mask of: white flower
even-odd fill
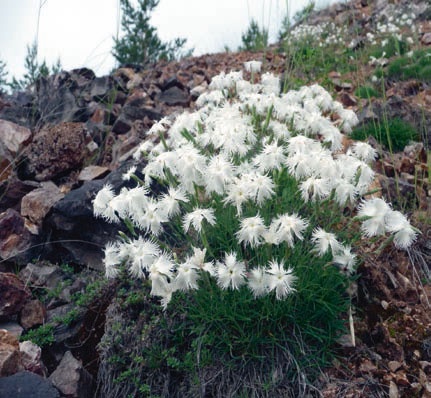
[[[250,176],[249,187],[248,185],[248,190],[250,197],[254,199],[257,205],[260,206],[276,192],[274,192],[275,184],[269,176],[257,173],[252,173]]]
[[[225,258],[224,262],[217,261],[216,267],[217,271],[216,277],[218,286],[224,290],[230,288],[236,290],[240,287],[246,283],[245,276],[245,266],[244,262],[237,260],[235,253],[231,252],[232,253],[225,253]]]
[[[386,213],[385,220],[385,224],[387,231],[395,233],[394,238],[394,243],[397,248],[402,249],[406,249],[416,240],[417,234],[407,219],[403,214],[398,211],[390,211]]]
[[[191,263],[190,261],[186,261],[177,267],[177,274],[174,282],[176,290],[180,290],[184,291],[189,290],[193,290],[198,288],[198,281],[199,277],[198,270],[195,264]]]
[[[260,297],[268,293],[269,288],[268,285],[268,275],[265,273],[263,268],[259,266],[259,267],[250,270],[248,274],[248,286],[252,292],[255,298]]]
[[[286,160],[286,156],[284,154],[284,148],[276,143],[278,142],[274,142],[270,144],[265,144],[260,154],[257,155],[254,159],[254,163],[260,171],[264,172],[269,171],[275,169],[280,169],[283,164]]]
[[[241,178],[235,178],[227,188],[226,196],[223,200],[223,204],[232,204],[236,206],[238,216],[242,214],[242,204],[246,202],[250,197],[250,191],[249,187],[248,180]]]
[[[125,181],[129,181],[135,173],[137,169],[137,167],[135,166],[131,166],[128,170],[127,172],[122,175],[122,179]]]
[[[114,278],[118,275],[119,271],[118,267],[121,262],[121,258],[119,254],[119,248],[117,244],[112,242],[107,244],[104,250],[105,256],[103,262],[105,266],[105,274],[107,278]]]
[[[278,242],[286,242],[289,246],[293,247],[294,243],[294,234],[298,239],[302,240],[303,238],[302,232],[307,228],[308,223],[304,220],[299,217],[295,214],[290,215],[286,213],[286,214],[277,216],[275,219],[273,219],[269,228],[270,230],[275,231],[275,234],[277,237]]]
[[[234,173],[235,169],[234,165],[226,159],[224,154],[212,156],[203,174],[205,188],[208,193],[214,192],[218,194],[223,194],[227,185],[231,182],[234,177]]]
[[[97,194],[93,201],[93,212],[96,217],[101,217],[109,221],[114,222],[118,222],[119,220],[115,213],[114,209],[110,205],[111,200],[114,198],[114,192],[112,186],[107,183]]]
[[[342,246],[337,240],[335,234],[326,232],[322,228],[318,228],[313,231],[311,241],[315,244],[315,249],[319,256],[323,256],[330,248],[332,253],[333,254],[341,250]]]
[[[262,62],[260,61],[251,60],[253,61],[244,62],[244,67],[247,72],[255,73],[256,72],[260,72],[262,64]]]
[[[163,194],[157,206],[162,214],[167,218],[180,214],[180,210],[179,201],[187,203],[189,200],[186,195],[186,194],[181,188],[177,188],[169,187],[168,192]]]
[[[211,276],[215,276],[216,273],[215,268],[213,262],[205,262],[206,249],[201,250],[203,249],[195,248],[194,246],[193,250],[194,250],[193,254],[189,259],[188,261],[199,269],[208,272]]]
[[[202,223],[204,219],[211,225],[215,225],[216,222],[213,209],[196,208],[191,212],[186,214],[183,218],[183,228],[185,232],[188,232],[191,224],[198,233],[200,233],[202,229]]]
[[[371,237],[376,235],[380,235],[384,234],[386,229],[385,224],[385,217],[388,212],[391,211],[390,207],[383,199],[377,198],[373,198],[362,202],[359,206],[358,217],[362,218],[363,217],[367,218],[362,223],[361,227],[363,232],[367,237]]]
[[[276,299],[280,300],[288,296],[290,293],[295,291],[293,285],[297,278],[297,277],[293,275],[293,270],[289,268],[285,270],[283,261],[279,262],[272,260],[269,264],[269,268],[265,271],[269,274],[268,281],[268,286],[270,291],[275,290],[276,294]]]
[[[148,272],[151,266],[156,259],[160,254],[160,249],[154,241],[146,239],[140,238],[133,240],[129,243],[125,244],[124,246],[128,253],[128,257],[129,271],[132,276],[139,278],[145,277],[145,272]]]
[[[299,187],[301,192],[301,195],[304,201],[307,202],[311,199],[313,201],[319,200],[329,196],[331,189],[328,179],[324,178],[309,177],[309,178],[301,183]]]
[[[174,264],[171,257],[168,253],[164,252],[157,258],[154,261],[149,268],[149,278],[152,282],[152,286],[151,295],[160,296],[164,297],[169,293],[171,289],[169,281],[173,278],[173,274],[172,269],[174,268]]]
[[[359,159],[367,163],[374,161],[377,156],[377,154],[376,150],[367,143],[363,142],[356,142],[350,148],[353,155]]]
[[[351,253],[351,246],[342,246],[337,253],[333,255],[333,263],[338,266],[343,273],[350,275],[354,272],[356,263],[356,255],[353,253]]]
[[[258,215],[257,216],[241,219],[241,226],[240,230],[235,233],[239,243],[250,244],[251,248],[260,245],[262,241],[262,237],[266,229],[263,219]]]
[[[263,90],[262,90],[264,94],[274,94],[278,96],[280,93],[280,81],[279,77],[275,76],[271,73],[264,73],[261,77],[261,83],[263,87]]]

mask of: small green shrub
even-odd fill
[[[411,141],[417,140],[420,136],[413,126],[401,119],[395,118],[387,122],[387,124],[382,121],[377,123],[370,122],[360,127],[353,130],[351,137],[356,140],[366,140],[369,136],[373,136],[381,144],[387,148],[396,151],[401,151]]]
[[[54,326],[49,323],[28,331],[23,335],[21,336],[20,340],[23,341],[27,341],[27,340],[31,341],[35,344],[42,348],[50,345],[55,342],[54,333]]]
[[[418,79],[425,82],[431,82],[431,51],[417,50],[409,57],[406,56],[395,59],[388,65],[387,74],[390,79],[399,80]]]
[[[377,90],[370,86],[359,86],[355,91],[355,95],[360,98],[367,99],[368,99],[372,97],[376,97],[376,98],[381,97],[380,93]]]

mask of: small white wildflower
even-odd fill
[[[216,221],[213,209],[195,208],[192,212],[185,214],[183,218],[183,228],[185,232],[188,232],[191,224],[195,230],[200,233],[202,229],[202,223],[204,219],[211,225],[215,225]]]
[[[189,290],[194,290],[198,288],[198,281],[199,277],[198,270],[195,264],[191,263],[190,261],[186,261],[178,266],[176,270],[177,270],[177,274],[174,282],[176,290],[180,290],[184,291]]]
[[[270,291],[275,290],[277,300],[283,299],[296,290],[293,285],[297,278],[297,277],[293,275],[293,271],[290,267],[286,270],[284,267],[284,261],[278,262],[273,260],[269,262],[269,268],[265,271],[269,274],[268,281],[268,286]]]
[[[390,207],[383,199],[377,198],[372,198],[361,203],[358,208],[358,217],[362,218],[363,217],[368,218],[363,221],[361,227],[364,234],[368,237],[384,234],[386,229],[385,224],[385,217],[388,212],[391,211]]]
[[[253,60],[252,61],[244,62],[244,67],[247,72],[255,73],[261,71],[262,62],[261,61],[257,61]]]
[[[225,253],[225,257],[224,262],[217,261],[216,267],[217,271],[216,278],[217,276],[217,284],[224,290],[230,288],[237,291],[240,287],[246,283],[245,276],[245,265],[243,261],[238,261],[235,253],[231,252],[232,253]]]
[[[356,255],[353,253],[351,253],[351,246],[343,246],[338,252],[333,255],[333,263],[340,268],[341,271],[347,275],[351,275],[354,272],[356,264]]]
[[[377,156],[377,154],[376,150],[367,143],[363,142],[355,142],[351,147],[351,152],[354,156],[363,161],[367,163],[374,161]]]
[[[290,215],[286,213],[287,214],[280,215],[273,219],[269,228],[269,230],[275,231],[275,233],[278,239],[278,242],[286,242],[289,246],[293,247],[294,243],[294,234],[298,240],[302,240],[303,238],[302,232],[308,227],[308,222],[295,214]]]
[[[119,266],[121,262],[121,258],[119,252],[118,244],[112,242],[107,244],[104,250],[105,256],[103,262],[105,266],[105,274],[107,278],[114,278],[118,276],[119,270],[118,266]]]
[[[127,172],[122,175],[122,179],[125,181],[129,181],[136,172],[137,168],[136,166],[131,166],[128,170]]]
[[[259,266],[250,270],[248,274],[248,286],[252,292],[255,298],[260,297],[268,293],[269,288],[268,285],[268,275],[265,273],[263,268]]]
[[[313,231],[311,240],[315,246],[315,250],[319,256],[323,256],[330,248],[332,253],[333,254],[341,250],[342,246],[337,240],[335,234],[324,231],[322,228],[318,228]]]
[[[243,243],[248,244],[252,247],[258,246],[261,244],[263,235],[266,229],[263,219],[258,214],[257,216],[245,218],[241,220],[241,226],[240,230],[235,233],[239,243]]]

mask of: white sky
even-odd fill
[[[112,38],[120,27],[119,0],[0,0],[0,59],[6,62],[9,76],[21,77],[24,71],[24,59],[27,51],[25,46],[32,43],[37,35],[39,45],[38,54],[39,61],[45,59],[50,66],[60,57],[64,70],[85,66],[94,70],[97,75],[107,74],[116,64],[110,53],[113,43]],[[169,40],[178,37],[188,38],[187,46],[195,49],[194,55],[223,51],[225,44],[234,50],[241,44],[241,35],[247,28],[252,17],[270,31],[270,41],[274,41],[282,20],[288,9],[291,16],[307,4],[309,0],[161,0],[152,15],[152,23],[157,29],[162,40]],[[39,29],[37,28],[40,8]],[[328,3],[333,1],[323,0]]]

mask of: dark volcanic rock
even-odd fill
[[[9,398],[7,397],[20,398],[60,398],[60,393],[52,384],[49,380],[30,372],[24,371],[25,372],[20,372],[8,377],[0,378],[0,397]]]
[[[190,97],[188,93],[182,90],[176,86],[173,86],[166,90],[161,92],[158,96],[158,100],[164,103],[169,106],[175,106],[177,105],[185,107],[189,105],[190,101]]]

